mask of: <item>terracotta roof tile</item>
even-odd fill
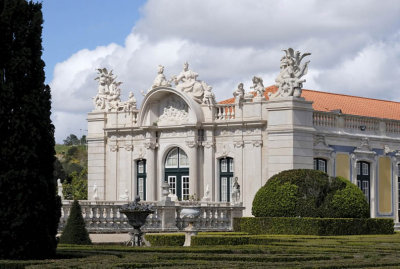
[[[331,111],[340,109],[343,114],[347,114],[371,117],[400,120],[400,102],[381,100],[362,97],[339,94],[303,89],[302,92],[302,97],[309,101],[313,101],[313,109],[319,111]],[[273,93],[277,91],[277,86],[271,86],[266,88],[265,95],[268,101],[268,93],[271,92]],[[220,102],[220,104],[227,104],[234,103],[234,97]]]

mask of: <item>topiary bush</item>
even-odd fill
[[[342,189],[338,189],[334,192],[329,193],[325,200],[323,207],[324,217],[331,218],[370,218],[369,210],[369,206],[362,191],[356,186],[346,179],[341,177],[338,177],[334,180],[343,182],[346,186]]]
[[[361,190],[344,178],[330,178],[326,173],[316,170],[300,169],[288,170],[279,173],[270,178],[264,186],[257,192],[253,201],[252,214],[256,217],[323,217],[346,218],[362,218],[369,217],[369,207]]]
[[[60,243],[65,244],[72,244],[87,245],[92,243],[89,237],[89,233],[86,229],[84,220],[83,220],[81,208],[78,201],[74,199],[71,209],[70,214],[65,227],[60,238]]]

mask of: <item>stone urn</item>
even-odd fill
[[[140,198],[138,195],[135,199],[135,201],[129,204],[122,205],[119,211],[126,215],[129,224],[134,228],[133,232],[130,232],[131,239],[125,244],[127,245],[138,246],[142,246],[143,242],[142,235],[143,237],[143,233],[140,228],[145,224],[147,217],[155,212],[151,207],[151,205],[144,205],[140,204]]]
[[[200,215],[201,210],[200,207],[190,207],[188,208],[183,208],[180,213],[180,217],[183,219],[188,219],[188,226],[184,229],[185,233],[185,239],[184,246],[190,246],[191,244],[191,237],[197,235],[197,231],[194,226],[194,223]]]

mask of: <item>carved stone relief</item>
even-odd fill
[[[183,124],[188,122],[189,118],[188,110],[188,106],[183,100],[178,97],[170,95],[164,102],[160,104],[160,115],[157,123],[159,126],[172,125],[178,125]]]

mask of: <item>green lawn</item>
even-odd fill
[[[260,245],[220,246],[172,247],[131,247],[107,245],[82,246],[70,245],[59,245],[58,250],[58,259],[35,261],[16,261],[0,260],[0,268],[145,268],[161,267],[178,268],[308,268],[371,268],[375,267],[400,268],[400,234],[393,235],[341,236],[330,236],[326,237],[314,236],[298,236],[268,235],[260,236]]]

